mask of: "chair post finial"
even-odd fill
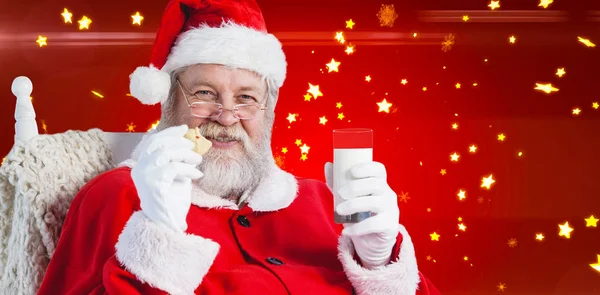
[[[13,94],[17,97],[17,100],[15,110],[15,141],[19,140],[26,141],[38,135],[38,131],[35,111],[30,98],[33,88],[31,80],[24,76],[19,76],[13,80],[11,89]]]

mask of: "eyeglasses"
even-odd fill
[[[255,117],[259,110],[266,110],[267,108],[266,104],[237,104],[231,109],[224,108],[222,104],[214,102],[203,101],[195,96],[197,95],[191,94],[199,101],[190,102],[185,92],[191,93],[189,91],[185,91],[179,80],[176,79],[178,85],[183,94],[186,101],[191,110],[192,115],[199,118],[218,118],[222,114],[224,110],[228,110],[232,112],[235,118],[242,120],[249,120]]]

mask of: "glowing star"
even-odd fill
[[[151,127],[147,130],[149,131],[154,129],[159,125],[160,121],[159,120],[157,121],[156,122],[151,124]]]
[[[301,160],[304,161],[308,160],[307,159],[307,154],[302,154],[301,156]]]
[[[445,52],[450,51],[455,42],[455,35],[453,34],[449,34],[444,37],[444,41],[441,43],[442,47],[441,50]]]
[[[537,232],[536,237],[535,239],[539,241],[543,241],[544,237],[545,238],[543,234],[544,233],[538,233]]]
[[[573,230],[574,229],[569,226],[568,222],[565,222],[564,226],[559,224],[560,232],[559,231],[559,236],[563,236],[567,238],[568,240],[570,237],[570,235]]]
[[[495,181],[492,174],[491,174],[487,177],[482,178],[482,182],[481,187],[484,187],[489,190],[492,184],[496,182]]]
[[[88,18],[88,17],[84,15],[81,20],[78,21],[79,25],[79,30],[88,29],[89,29],[89,26],[92,22],[92,20]]]
[[[339,120],[343,120],[345,116],[344,115],[343,113],[338,113],[337,119],[338,117]]]
[[[469,20],[469,16],[467,15],[463,15],[462,18],[463,21],[467,22]]]
[[[134,132],[135,130],[136,125],[133,124],[133,121],[131,124],[130,122],[127,126],[127,127],[126,131],[129,132]]]
[[[518,152],[517,156],[520,157],[523,155],[523,152],[519,151],[521,152]]]
[[[461,88],[461,84],[459,83],[458,83],[455,85],[456,89],[460,89]]]
[[[458,226],[459,230],[464,231],[466,231],[466,226],[462,223],[458,224]]]
[[[556,88],[550,83],[546,84],[536,83],[536,88],[535,86],[534,90],[539,90],[544,92],[548,94],[552,92],[555,92],[560,90]]]
[[[454,130],[458,129],[458,124],[457,123],[453,123],[452,125],[452,129],[456,129]]]
[[[343,35],[343,32],[336,32],[335,39],[340,42],[342,42],[342,40],[346,40],[345,39]]]
[[[408,193],[401,192],[401,195],[399,197],[399,201],[406,203],[407,203],[410,198],[408,194]]]
[[[104,98],[104,96],[98,92],[94,91],[90,91],[93,92],[91,93],[100,98]]]
[[[285,147],[283,147],[281,151],[284,155],[285,154],[288,152],[288,149]]]
[[[468,261],[469,260],[468,256],[464,256],[463,259],[464,261]]]
[[[353,53],[354,53],[354,46],[352,45],[348,45],[345,50],[345,52],[349,55]]]
[[[141,16],[139,12],[135,12],[137,13],[135,15],[131,15],[132,20],[132,24],[134,25],[138,24],[137,25],[141,26],[141,22],[144,18],[145,17]]]
[[[498,291],[502,291],[502,292],[506,290],[506,285],[503,283],[499,283],[497,287]]]
[[[439,241],[439,239],[440,235],[435,232],[431,234],[430,233],[431,240],[434,241]]]
[[[302,147],[300,147],[302,155],[303,154],[308,154],[310,147],[308,146],[304,143]]]
[[[431,208],[427,208],[427,212],[431,212]]]
[[[459,199],[460,200],[464,200],[466,197],[466,191],[460,190],[459,189],[459,193],[457,195]]]
[[[302,141],[300,139],[296,139],[295,142],[296,145],[298,146],[302,145]]]
[[[330,61],[328,64],[326,64],[329,73],[333,71],[338,72],[338,68],[341,63],[340,62],[336,62],[332,57],[331,63]]]
[[[47,46],[47,37],[39,35],[36,41],[37,44],[38,42],[39,47]]]
[[[393,27],[393,25],[398,16],[396,12],[393,4],[389,5],[386,5],[382,4],[380,9],[378,13],[377,14],[377,18],[378,18],[380,22],[380,26],[384,26]]]
[[[459,155],[455,152],[454,154],[450,155],[451,159],[451,161],[456,162],[457,162],[460,156],[461,155]]]
[[[406,85],[408,83],[407,80],[408,79],[402,79],[401,82],[402,85]]]
[[[63,17],[64,21],[64,23],[72,23],[72,13],[71,13],[66,9],[68,8],[64,8],[64,10],[62,14],[60,15]]]
[[[516,42],[516,38],[514,35],[509,37],[509,42],[513,44]]]
[[[341,102],[337,102],[336,104],[336,108],[341,109],[342,107],[342,103]]]
[[[321,117],[319,119],[319,124],[325,125],[328,120],[327,120],[325,116]]]
[[[578,108],[574,108],[572,111],[572,114],[575,115],[579,115],[581,112],[582,111]]]
[[[423,87],[422,90],[423,91],[427,91],[427,87]]]
[[[490,4],[487,6],[492,10],[496,10],[494,9],[500,8],[500,4],[499,1],[497,1],[491,0]]]
[[[365,81],[368,82],[370,82],[372,78],[371,79],[370,75],[368,75],[365,77]]]
[[[383,99],[383,101],[377,103],[377,104],[379,107],[378,113],[379,112],[384,112],[389,113],[389,108],[393,105],[390,103],[388,103],[386,99]]]
[[[501,134],[499,134],[497,138],[498,138],[499,141],[504,141],[506,137],[502,132]]]
[[[589,265],[595,270],[599,272],[600,272],[600,254],[597,254],[597,263],[593,263]]]
[[[477,146],[475,145],[473,145],[469,147],[469,152],[474,153],[476,152],[477,148]]]
[[[307,93],[307,94],[304,95],[303,98],[304,96],[304,101],[310,101],[311,97],[312,97],[311,95]]]
[[[587,46],[588,47],[594,47],[597,46],[588,39],[585,39],[581,37],[578,37],[578,41]]]
[[[426,260],[431,261],[432,259],[432,258],[429,254],[427,257],[426,255]]]
[[[597,224],[600,219],[596,219],[592,214],[589,218],[583,220],[587,221],[586,222],[586,227],[597,227]]]
[[[457,219],[460,223],[463,219],[463,218],[459,216]]]
[[[290,124],[295,121],[296,121],[296,118],[297,114],[293,114],[289,113],[288,117],[285,119],[287,120],[291,123]]]
[[[317,85],[313,85],[309,83],[309,90],[306,91],[312,95],[314,99],[316,99],[320,96],[324,96],[323,95],[319,89],[319,86]]]
[[[592,108],[596,109],[596,110],[600,108],[600,104],[597,102],[593,102],[592,104]]]
[[[440,173],[441,175],[445,175],[447,173],[446,170],[447,169],[441,169]]]
[[[509,238],[508,245],[508,246],[512,248],[516,247],[518,242],[517,241],[515,238],[511,238],[510,240]]]
[[[566,74],[565,68],[558,68],[556,74],[556,76],[561,77]]]
[[[351,29],[353,29],[353,27],[355,24],[352,20],[351,18],[350,20],[346,21],[346,28]]]
[[[553,3],[554,0],[540,0],[540,2],[538,6],[539,7],[543,7],[544,9],[548,8],[549,5]]]

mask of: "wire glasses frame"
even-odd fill
[[[232,109],[224,108],[221,103],[202,101],[196,97],[199,101],[190,102],[182,85],[178,79],[175,79],[187,103],[191,110],[192,115],[199,118],[218,118],[222,114],[224,110],[228,110],[232,112],[235,118],[242,120],[250,120],[254,118],[259,110],[266,110],[267,108],[266,104],[236,104]],[[192,92],[186,91],[190,94]],[[194,93],[192,96],[196,96]]]

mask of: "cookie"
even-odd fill
[[[205,155],[212,146],[212,142],[208,140],[200,134],[199,129],[197,128],[190,128],[187,132],[184,137],[194,142],[195,145],[193,151],[201,155]]]

